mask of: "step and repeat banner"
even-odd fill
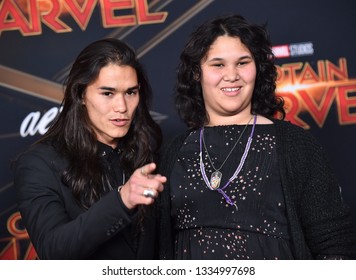
[[[243,1],[235,0],[48,0],[0,0],[0,226],[0,259],[36,259],[36,253],[31,245],[17,208],[11,165],[14,158],[45,133],[49,125],[59,112],[59,107],[63,94],[63,82],[74,59],[87,44],[98,39],[109,37],[122,39],[134,47],[148,74],[154,93],[154,99],[151,113],[162,129],[167,140],[186,128],[176,115],[173,103],[175,73],[180,53],[190,33],[194,27],[211,17],[233,13],[241,14],[249,20],[261,24],[266,23],[271,36],[279,74],[278,92],[286,101],[288,113],[287,119],[311,131],[324,147],[341,184],[344,200],[350,207],[356,225],[356,38],[355,34],[356,20],[356,2],[347,0],[332,1],[302,0],[297,1],[257,0]]]

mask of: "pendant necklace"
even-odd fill
[[[215,167],[210,157],[208,150],[206,146],[204,137],[204,133],[202,131],[202,139],[203,145],[210,163],[215,171],[212,173],[210,181],[210,187],[211,185],[212,189],[218,189],[222,178],[222,174],[220,171],[221,169],[224,165],[237,145],[237,144],[241,138],[247,128],[253,117],[253,115],[245,126],[242,132],[232,148],[227,156],[221,165],[218,169],[216,168]]]
[[[250,149],[251,144],[257,119],[257,115],[254,115],[254,120],[252,129],[247,142],[244,152],[242,156],[239,164],[233,175],[227,182],[224,186],[220,188],[220,184],[222,177],[222,173],[219,171],[225,163],[229,157],[239,141],[252,118],[249,121],[246,125],[240,136],[236,142],[226,158],[222,164],[218,169],[215,168],[210,157],[207,149],[205,144],[203,132],[204,132],[203,126],[200,131],[200,155],[199,153],[200,161],[200,170],[207,187],[211,190],[216,190],[223,195],[227,203],[235,206],[238,211],[237,206],[224,191],[225,188],[237,177],[243,166],[246,158]],[[215,171],[212,173],[210,181],[208,179],[206,174],[202,156],[203,152],[203,144],[207,154],[207,156]]]

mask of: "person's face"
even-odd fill
[[[129,66],[120,66],[113,64],[109,64],[101,69],[98,77],[92,84],[88,85],[83,101],[86,107],[91,124],[96,134],[98,141],[111,146],[115,148],[117,144],[117,140],[125,136],[129,129],[135,114],[136,109],[139,103],[139,86],[135,69]]]
[[[249,119],[251,115],[251,101],[255,83],[256,75],[256,67],[255,62],[251,53],[245,45],[241,43],[239,37],[219,36],[214,42],[201,62],[201,75],[200,80],[206,109],[209,116],[209,123],[206,125],[219,125],[239,123]]]

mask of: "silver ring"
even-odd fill
[[[141,173],[143,176],[147,176],[146,172],[144,172],[144,167],[141,167]]]
[[[145,189],[143,193],[143,196],[148,197],[155,198],[154,194],[155,196],[155,194],[153,190],[149,189]]]

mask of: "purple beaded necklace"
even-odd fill
[[[212,187],[212,186],[207,177],[203,161],[203,155],[202,157],[203,151],[203,146],[202,144],[204,128],[202,127],[200,131],[200,155],[199,153],[200,161],[200,170],[207,187],[211,190],[217,190],[225,199],[228,204],[233,205],[234,205],[238,211],[238,209],[237,205],[231,199],[224,191],[225,188],[237,177],[241,170],[244,164],[246,158],[250,149],[251,144],[257,119],[257,115],[254,115],[254,120],[252,129],[245,148],[244,152],[242,156],[239,164],[233,175],[227,182],[223,187],[219,188],[219,184],[216,188]],[[211,182],[213,179],[212,177]]]

